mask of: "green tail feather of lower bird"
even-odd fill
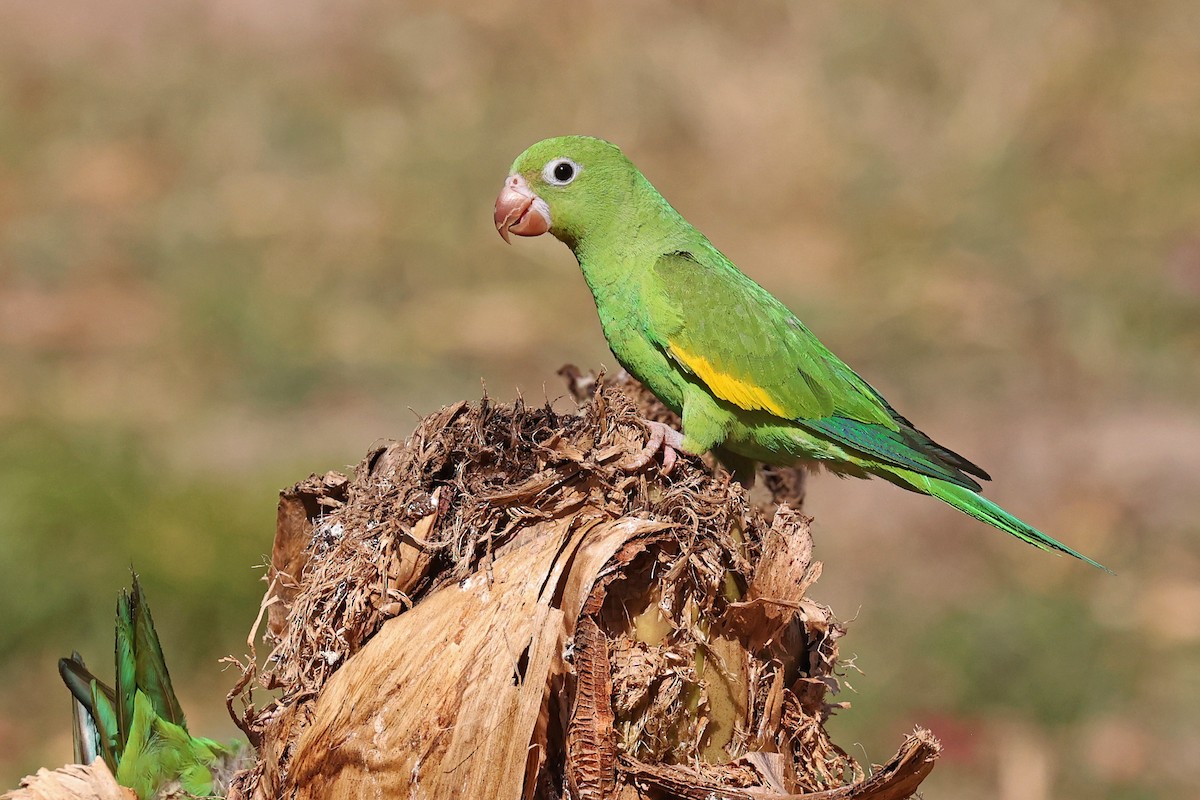
[[[189,735],[181,708],[171,685],[161,647],[145,598],[135,573],[131,592],[122,592],[118,600],[115,649],[117,681],[115,690],[92,675],[77,652],[59,661],[59,672],[74,698],[75,757],[82,763],[89,763],[100,754],[120,784],[132,788],[142,800],[156,796],[164,787],[177,786],[190,795],[205,796],[214,793],[214,772],[229,772],[241,749],[237,742],[226,747],[212,740]]]
[[[968,488],[905,470],[896,470],[886,477],[905,488],[935,497],[974,518],[997,528],[1044,551],[1059,552],[1072,556],[1113,575],[1108,568],[1036,529],[1009,513],[992,501]]]

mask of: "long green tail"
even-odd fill
[[[1044,551],[1056,551],[1070,555],[1111,574],[1115,574],[1105,566],[1050,537],[1019,519],[985,497],[968,488],[906,470],[890,470],[888,477],[901,486],[935,497],[976,519],[991,525],[1024,541]]]

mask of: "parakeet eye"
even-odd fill
[[[559,158],[548,163],[543,170],[543,177],[547,183],[560,186],[564,186],[572,182],[582,169],[578,164],[567,158]]]

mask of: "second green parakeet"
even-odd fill
[[[91,763],[98,755],[103,758],[119,784],[131,788],[141,800],[157,797],[208,797],[218,793],[222,776],[227,779],[241,765],[243,746],[236,742],[226,746],[210,739],[191,736],[169,677],[156,631],[136,574],[131,592],[121,592],[117,607],[115,655],[117,671],[115,688],[108,686],[89,671],[78,653],[59,661],[59,672],[74,697],[75,758],[78,763]]]
[[[682,418],[682,433],[649,422],[654,443],[685,452],[698,455],[713,449],[728,464],[759,461],[774,464],[818,463],[841,475],[881,477],[906,489],[933,496],[1038,548],[1066,553],[1103,569],[1099,564],[1023,522],[979,494],[984,470],[920,432],[859,376],[824,346],[785,305],[748,277],[675,210],[616,146],[594,137],[568,136],[538,141],[517,158],[496,201],[494,221],[501,235],[534,236],[549,232],[572,250],[592,291],[606,339],[618,361]]]

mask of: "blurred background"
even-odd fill
[[[676,206],[922,428],[992,471],[990,497],[1117,571],[1117,577],[1035,551],[937,504],[880,483],[813,478],[807,506],[826,573],[814,592],[852,624],[842,652],[854,661],[834,737],[864,763],[885,761],[914,724],[929,725],[947,746],[925,798],[1200,798],[1200,500],[1200,6],[1190,0],[871,4],[592,2],[553,4],[282,0],[0,0],[0,789],[70,758],[69,703],[54,662],[75,647],[108,676],[114,600],[132,562],[141,573],[193,731],[232,736],[222,699],[235,678],[216,659],[244,652],[273,532],[276,491],[310,474],[354,465],[377,437],[405,437],[419,416],[463,398],[559,397],[559,365],[614,366],[571,254],[548,237],[505,247],[492,228],[491,204],[513,158],[533,140],[570,131],[616,140]]]

